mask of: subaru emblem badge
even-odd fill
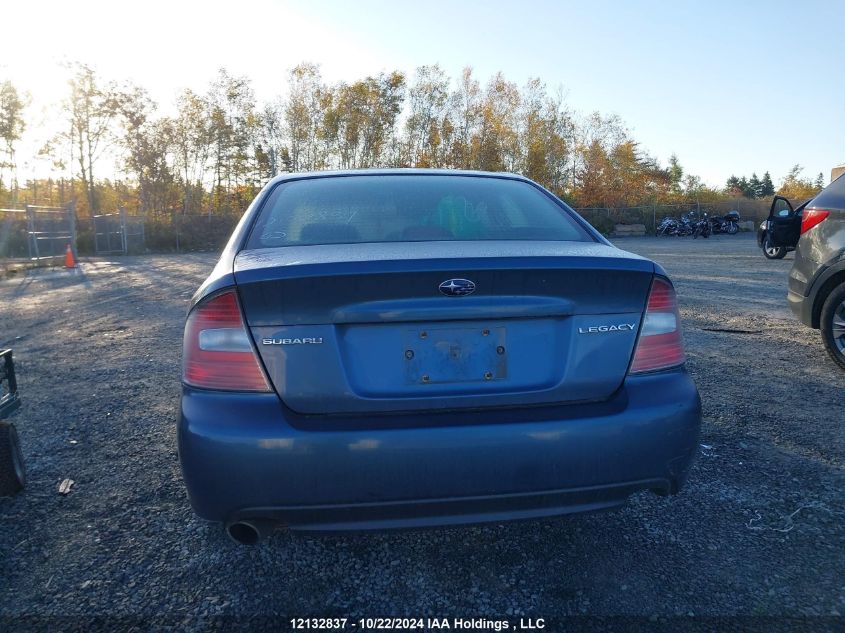
[[[475,283],[467,279],[456,278],[458,279],[449,279],[443,282],[438,286],[441,293],[447,296],[456,297],[469,295],[475,291],[476,287]]]

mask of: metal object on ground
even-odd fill
[[[22,454],[16,429],[14,425],[2,420],[19,407],[20,403],[18,393],[11,350],[1,350],[0,355],[0,497],[11,496],[19,492],[25,487],[26,477]]]
[[[11,348],[4,350],[0,350],[0,419],[6,418],[21,405],[18,394],[12,352]]]

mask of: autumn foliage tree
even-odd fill
[[[69,143],[71,155],[75,157],[79,167],[79,175],[85,189],[89,213],[93,214],[99,211],[97,185],[94,170],[103,155],[118,139],[119,118],[123,97],[113,82],[104,82],[99,79],[92,68],[83,64],[73,66],[74,74],[69,83],[70,92],[66,106],[70,124],[68,134],[61,136]]]
[[[107,81],[83,64],[72,65],[68,96],[61,109],[68,124],[44,152],[73,179],[70,191],[81,195],[78,211],[95,214],[106,204],[119,203],[147,215],[180,213],[240,214],[267,179],[284,171],[386,167],[459,168],[523,173],[579,207],[623,207],[700,201],[732,194],[732,180],[724,192],[706,188],[697,176],[686,172],[674,154],[665,168],[645,151],[617,115],[580,114],[569,109],[560,90],[552,91],[537,77],[520,87],[498,72],[482,83],[468,66],[454,79],[438,65],[421,66],[408,77],[400,71],[384,72],[348,82],[326,83],[316,65],[303,62],[289,71],[283,81],[284,95],[259,104],[248,77],[234,75],[222,68],[204,92],[187,90],[176,96],[174,112],[164,116],[142,88]],[[0,84],[0,134],[8,157],[20,132],[20,108],[9,85]],[[804,180],[797,171],[786,177],[780,190],[794,193],[816,188],[817,183]],[[762,192],[773,186],[767,172],[762,179],[736,180],[737,187]],[[50,187],[41,186],[41,196],[57,197]]]
[[[16,170],[16,156],[15,152],[16,144],[20,139],[25,127],[23,115],[25,100],[10,81],[6,80],[0,83],[0,144],[0,193],[4,187],[4,174],[9,173],[8,179],[14,195],[14,191],[17,187]]]
[[[815,181],[811,179],[802,176],[803,168],[796,163],[784,178],[777,192],[778,195],[791,199],[798,200],[806,200],[816,195],[824,186],[824,177],[819,173]]]

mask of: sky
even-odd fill
[[[8,79],[31,94],[27,135],[17,155],[24,160],[53,133],[57,120],[54,105],[65,95],[67,72],[62,63],[81,60],[105,78],[141,84],[168,114],[179,91],[185,87],[204,92],[220,67],[251,78],[258,100],[270,100],[285,92],[288,70],[303,60],[319,64],[325,81],[350,81],[396,68],[411,77],[415,67],[437,63],[454,78],[468,65],[482,82],[498,71],[521,86],[531,77],[540,77],[553,92],[561,88],[569,106],[576,111],[620,115],[644,150],[665,164],[674,152],[687,172],[698,175],[710,186],[722,186],[730,175],[770,172],[776,184],[796,162],[810,178],[822,171],[827,181],[831,167],[845,162],[845,83],[840,76],[845,54],[841,0],[649,1],[486,0],[408,2],[373,0],[240,0],[236,1],[151,0],[134,4],[97,0],[6,0],[3,13],[7,28],[0,43],[0,80]]]

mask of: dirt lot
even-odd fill
[[[845,613],[845,377],[825,355],[817,332],[798,326],[785,303],[786,276],[792,260],[766,261],[748,235],[695,241],[681,238],[623,240],[620,247],[652,257],[665,266],[679,288],[690,367],[701,391],[705,416],[700,458],[682,495],[666,499],[642,493],[620,512],[475,528],[326,537],[279,533],[255,549],[231,544],[220,527],[195,519],[185,497],[175,446],[182,326],[187,300],[213,264],[214,255],[138,257],[84,262],[80,273],[40,271],[0,281],[0,344],[14,347],[25,406],[16,416],[31,481],[24,495],[0,501],[0,615],[281,615],[400,615],[552,617],[571,614],[665,616],[831,616]],[[818,627],[839,627],[839,617],[795,621]],[[69,495],[58,495],[57,486],[65,477],[76,481]]]

